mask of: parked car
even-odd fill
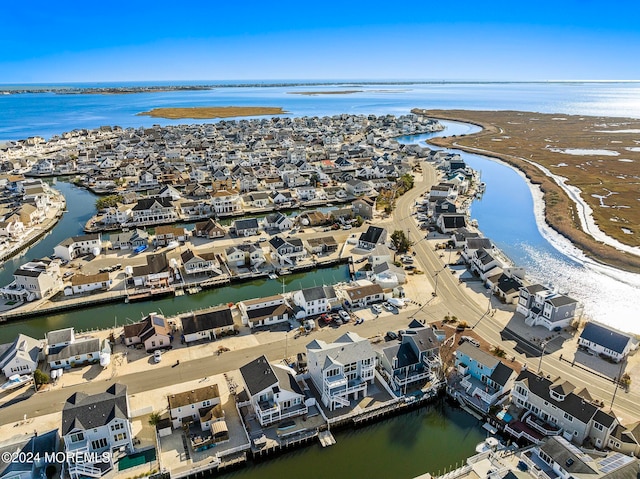
[[[385,337],[388,340],[396,340],[398,339],[398,335],[393,331],[387,331]]]
[[[162,358],[162,354],[161,350],[155,350],[153,356],[155,364],[161,362]]]
[[[392,312],[394,309],[394,307],[390,304],[388,302],[384,302],[383,305],[384,309],[385,309],[390,312]]]
[[[466,341],[476,347],[480,347],[480,343],[475,338],[468,336],[461,336],[460,341],[459,339],[459,344],[461,344]]]
[[[353,227],[351,225],[347,224],[348,225],[343,225],[342,228],[344,230],[349,230]]]
[[[338,313],[340,317],[344,322],[348,322],[350,320],[350,316],[349,315],[346,311],[341,309],[341,310],[338,311]]]
[[[379,304],[375,304],[373,305],[372,306],[372,310],[377,314],[378,314],[382,313],[382,309],[380,305]]]

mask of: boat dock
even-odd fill
[[[318,438],[322,447],[328,447],[337,443],[332,433],[328,430],[325,431],[321,431],[318,435]]]

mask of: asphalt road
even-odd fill
[[[364,337],[371,337],[389,330],[396,330],[407,326],[409,317],[415,315],[433,320],[441,320],[447,312],[474,326],[474,331],[488,342],[505,350],[508,356],[515,356],[523,363],[528,361],[529,367],[537,369],[539,358],[532,359],[516,350],[516,341],[503,341],[501,335],[507,336],[502,325],[495,318],[485,314],[487,309],[479,304],[465,292],[465,286],[459,283],[457,277],[449,273],[438,253],[424,239],[425,233],[419,229],[411,214],[413,206],[418,197],[437,182],[437,173],[430,164],[423,162],[423,180],[398,200],[391,229],[399,229],[409,234],[417,260],[435,288],[437,280],[437,299],[429,298],[426,291],[423,300],[430,302],[418,313],[412,311],[365,322],[359,325],[350,324],[339,327],[326,327],[309,335],[224,353],[192,361],[186,361],[175,367],[168,365],[143,372],[119,376],[110,380],[92,382],[36,394],[31,389],[11,404],[0,406],[0,419],[5,423],[21,421],[26,413],[28,418],[57,412],[61,410],[67,398],[76,391],[82,391],[90,394],[102,392],[114,381],[126,384],[131,395],[234,370],[264,353],[270,361],[280,361],[286,354],[293,358],[313,339],[323,339],[329,343],[348,330],[352,330]],[[609,381],[547,355],[542,358],[542,370],[553,377],[560,376],[570,381],[577,387],[587,386],[591,395],[604,401],[608,411],[615,386]],[[619,391],[616,396],[614,410],[628,417],[636,417],[640,398],[638,394]],[[535,354],[535,348],[529,348],[528,355]]]

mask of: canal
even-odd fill
[[[302,477],[306,479],[345,478],[411,478],[426,473],[441,474],[456,464],[460,466],[465,459],[475,453],[475,446],[486,438],[486,434],[478,420],[460,409],[451,407],[443,400],[433,405],[362,428],[334,433],[338,444],[323,449],[319,444],[291,452],[273,459],[223,475],[227,479],[279,479],[285,477]]]

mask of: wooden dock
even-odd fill
[[[328,430],[325,431],[321,431],[318,435],[318,438],[322,447],[328,447],[337,443],[332,433]]]

